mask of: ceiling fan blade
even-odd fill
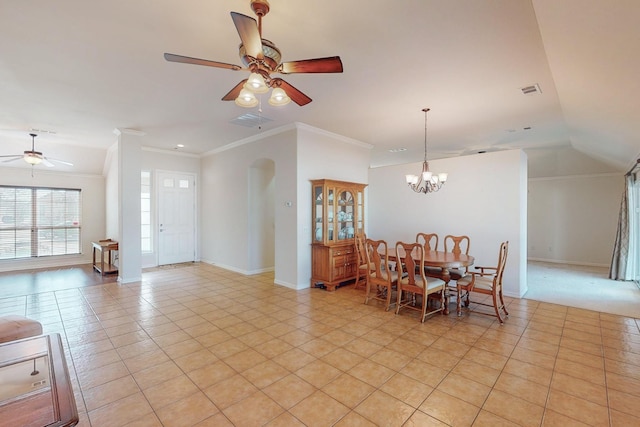
[[[313,100],[290,84],[280,78],[276,78],[272,80],[274,82],[272,86],[275,87],[281,87],[286,93],[294,102],[300,106],[304,106]]]
[[[222,98],[223,101],[233,101],[239,96],[241,89],[242,91],[243,86],[247,81],[247,79],[245,79],[241,81]]]
[[[285,62],[278,67],[277,71],[283,74],[298,73],[343,73],[343,68],[341,60],[339,56],[335,56],[333,57],[319,58],[295,61]]]
[[[235,12],[231,12],[231,16],[235,25],[247,55],[257,59],[263,59],[262,42],[261,37],[256,20],[248,16]]]
[[[19,159],[23,158],[23,155],[2,155],[0,158],[7,158],[7,159],[2,161],[3,163],[7,163],[15,161]]]
[[[185,63],[190,64],[207,66],[219,68],[230,69],[235,71],[242,70],[242,67],[237,65],[202,59],[189,57],[185,56],[168,53],[164,53],[165,60],[172,62]]]
[[[62,164],[69,166],[73,166],[73,163],[57,159],[51,158],[47,158],[43,156],[42,158],[43,162],[46,166],[51,167],[56,166],[50,162],[53,162],[51,161]]]

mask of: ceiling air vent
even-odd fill
[[[230,123],[251,128],[260,126],[268,122],[273,121],[272,119],[267,118],[263,116],[252,113],[246,113],[230,121]]]
[[[538,84],[534,84],[526,87],[521,88],[522,93],[526,95],[539,93],[543,93],[542,92]]]

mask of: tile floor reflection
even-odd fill
[[[640,426],[640,321],[633,318],[524,299],[508,299],[509,318],[502,327],[493,318],[469,312],[460,317],[435,315],[420,325],[414,313],[392,314],[374,303],[364,306],[364,291],[345,286],[332,293],[317,289],[295,291],[274,285],[272,273],[246,277],[202,263],[144,271],[142,283],[127,284],[105,283],[27,295],[0,298],[0,314],[22,314],[42,321],[46,333],[61,333],[81,419],[80,426],[389,426]]]

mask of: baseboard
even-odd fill
[[[602,267],[609,267],[609,264],[594,263],[584,262],[580,262],[564,260],[551,259],[537,258],[527,258],[527,261],[542,262],[558,264],[573,265],[579,266]]]
[[[91,264],[91,257],[61,255],[57,256],[19,259],[5,260],[0,263],[0,272],[20,271],[22,270],[43,269],[66,267],[70,267],[78,265]]]

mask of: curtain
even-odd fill
[[[620,209],[618,225],[609,275],[609,278],[616,280],[634,280],[637,259],[639,254],[637,244],[639,231],[635,219],[634,209],[635,203],[634,186],[635,178],[633,174],[627,174],[625,177],[625,186]]]

